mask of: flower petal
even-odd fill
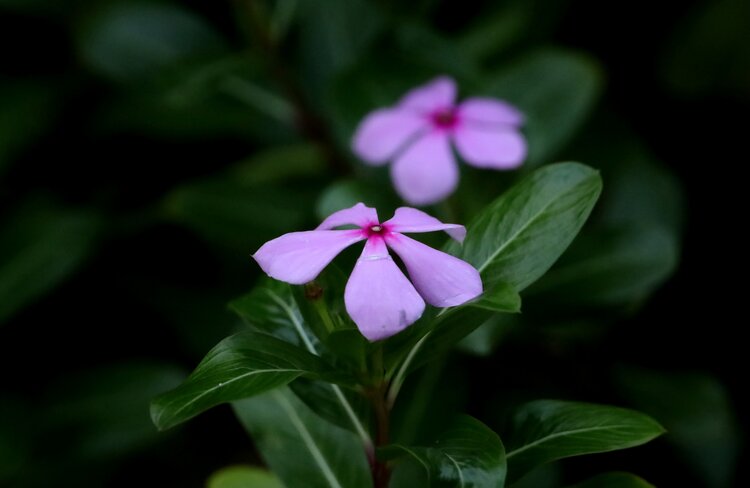
[[[315,230],[326,230],[345,225],[355,225],[361,228],[379,223],[377,212],[375,208],[368,207],[360,202],[349,208],[340,210],[332,214],[323,221]]]
[[[405,95],[401,99],[397,105],[401,108],[406,108],[415,110],[423,114],[454,107],[457,89],[455,81],[451,78],[446,76],[440,76],[425,84],[411,90]]]
[[[454,133],[454,139],[458,152],[467,163],[476,167],[500,169],[510,169],[520,166],[526,157],[527,151],[527,145],[525,139],[521,133],[514,129],[501,129],[497,130],[477,129],[462,124]]]
[[[386,108],[377,110],[366,116],[358,126],[352,141],[352,150],[364,161],[370,164],[377,165],[383,164],[389,160],[413,138],[417,136],[420,131],[427,130],[430,122],[420,114],[407,110]]]
[[[424,212],[410,207],[400,207],[395,212],[393,217],[384,223],[390,231],[402,233],[416,233],[429,232],[443,230],[451,237],[461,243],[466,235],[466,230],[464,226],[456,224],[445,224]]]
[[[475,298],[481,294],[483,290],[481,279],[478,271],[468,263],[450,255],[427,246],[402,234],[394,233],[387,238],[387,244],[399,255],[407,269],[410,279],[420,294],[428,304],[439,307],[446,307],[460,305]]]
[[[264,244],[253,256],[265,273],[273,278],[292,284],[303,284],[313,280],[343,249],[365,238],[362,232],[358,230],[333,230],[297,232],[285,234]]]
[[[525,118],[522,112],[512,105],[504,101],[490,98],[475,97],[464,100],[458,107],[458,115],[462,121],[474,125],[487,127],[508,126],[520,127],[524,122]]]
[[[371,341],[384,339],[399,332],[420,318],[424,310],[425,305],[423,300],[389,255],[385,244],[381,238],[370,238],[347,283],[345,291],[345,304],[348,313],[364,336]]]
[[[452,193],[458,184],[459,174],[457,165],[450,147],[448,136],[444,131],[433,131],[421,137],[397,158],[391,168],[391,174],[395,188],[402,198],[413,205],[426,205],[438,202]]]

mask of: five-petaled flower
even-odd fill
[[[289,233],[265,243],[253,256],[263,270],[273,278],[293,284],[304,284],[312,281],[344,248],[366,239],[365,247],[347,283],[344,297],[347,311],[363,335],[370,341],[381,340],[399,332],[419,319],[425,309],[425,302],[438,307],[457,306],[475,298],[482,293],[482,284],[478,271],[466,262],[407,237],[403,233],[417,233],[443,230],[461,243],[466,233],[465,227],[454,224],[445,224],[421,211],[405,207],[399,208],[390,220],[380,223],[376,210],[359,203],[354,206],[334,213],[324,220],[315,230]],[[411,283],[388,254],[388,246],[400,257],[409,275]],[[357,229],[333,229],[353,224]]]
[[[443,76],[410,91],[393,107],[379,109],[369,114],[359,125],[353,139],[353,150],[364,161],[373,165],[380,165],[392,160],[391,175],[395,188],[404,200],[414,205],[426,205],[438,202],[452,193],[458,185],[459,171],[451,149],[451,140],[466,163],[479,168],[510,169],[519,166],[526,157],[527,149],[526,142],[519,129],[525,117],[513,106],[503,101],[490,98],[469,98],[456,105],[456,83],[450,78]]]

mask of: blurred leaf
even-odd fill
[[[559,464],[547,464],[536,467],[519,480],[514,482],[510,486],[513,488],[559,488],[562,484],[562,470]]]
[[[7,167],[20,151],[36,139],[51,123],[59,101],[54,87],[32,81],[26,81],[13,83],[0,81],[0,174]]]
[[[405,23],[398,26],[395,34],[396,40],[401,52],[401,56],[412,64],[423,67],[425,71],[429,70],[437,76],[443,74],[452,75],[467,80],[476,80],[479,75],[479,68],[476,59],[468,52],[464,51],[456,44],[444,38],[437,32],[425,25]]]
[[[601,179],[597,171],[577,163],[561,163],[540,168],[506,192],[491,204],[468,225],[466,238],[463,244],[450,243],[447,251],[472,264],[480,271],[486,290],[490,290],[498,283],[509,285],[520,291],[543,275],[565,250],[583,225],[597,200],[601,191]]]
[[[247,331],[227,338],[212,349],[185,382],[178,387],[154,399],[151,405],[151,414],[154,424],[161,430],[175,426],[216,405],[249,397],[287,384],[299,376],[325,377],[329,380],[335,376],[319,358],[300,348],[269,335]]]
[[[27,465],[32,446],[31,431],[31,409],[21,401],[3,394],[0,398],[0,484],[10,483],[23,469]]]
[[[373,185],[368,180],[346,180],[335,182],[326,188],[318,200],[316,207],[316,214],[321,221],[336,211],[351,207],[357,203],[361,202],[368,206],[376,208],[380,217],[384,218],[392,213],[399,204],[399,200],[391,190],[389,185],[385,187]]]
[[[152,397],[178,385],[184,377],[184,371],[171,365],[131,362],[110,366],[97,368],[78,375],[68,375],[50,394],[47,439],[56,450],[53,455],[57,461],[61,456],[63,463],[70,459],[100,460],[113,459],[151,444],[163,438],[153,427],[148,415],[148,405]]]
[[[316,415],[287,389],[281,388],[264,395],[236,402],[232,405],[238,417],[253,439],[255,445],[270,468],[288,487],[327,488],[371,487],[372,483],[364,449],[355,435],[326,422]]]
[[[118,81],[132,81],[156,75],[165,68],[220,52],[224,49],[224,42],[217,33],[198,16],[180,7],[166,3],[120,2],[106,6],[86,18],[77,33],[78,48],[85,64],[93,70]]]
[[[520,406],[513,419],[511,433],[506,439],[508,446],[506,457],[508,461],[509,481],[515,481],[536,466],[567,457],[617,450],[641,445],[664,433],[664,429],[655,421],[646,415],[632,410],[609,406],[551,400],[538,400]]]
[[[498,344],[510,333],[518,328],[519,322],[516,317],[509,315],[498,315],[489,316],[488,319],[459,342],[458,347],[461,351],[467,353],[482,357],[490,356],[495,350]]]
[[[206,488],[284,488],[284,486],[275,475],[263,469],[246,466],[232,466],[220,470],[211,475],[206,485]]]
[[[248,255],[264,242],[287,232],[303,229],[311,214],[314,196],[314,188],[278,187],[266,184],[262,185],[246,185],[230,177],[220,177],[185,185],[171,192],[167,197],[164,204],[166,217],[189,227],[208,240],[228,248],[236,252]]]
[[[629,367],[621,369],[618,379],[625,396],[638,408],[658,419],[670,433],[665,439],[672,443],[686,460],[686,464],[712,488],[723,488],[731,485],[740,450],[741,439],[728,393],[716,379],[703,374],[670,374]]]
[[[327,167],[319,149],[310,144],[304,143],[294,145],[276,146],[257,153],[234,167],[230,171],[234,178],[242,184],[254,186],[281,182],[288,179],[315,176],[325,172]]]
[[[28,203],[16,211],[2,227],[3,237],[0,241],[0,290],[0,324],[6,321],[17,311],[30,304],[49,291],[75,272],[92,252],[100,232],[102,221],[99,216],[83,210],[64,209],[41,203]]]
[[[619,472],[612,472],[599,475],[587,480],[569,487],[570,488],[654,488],[654,486],[637,476],[629,473]]]
[[[747,99],[750,95],[748,84],[750,77],[750,50],[747,49],[750,29],[750,4],[743,0],[698,1],[676,30],[662,56],[662,62],[658,63],[662,70],[663,77],[673,90],[682,95],[693,96],[710,95],[725,92]]]
[[[300,30],[299,43],[305,88],[311,93],[313,101],[317,101],[332,77],[349,67],[361,58],[383,28],[384,22],[383,16],[373,2],[365,0],[319,0],[315,2],[300,2],[299,7]]]
[[[484,424],[469,416],[461,416],[444,432],[440,435],[434,445],[429,447],[414,447],[395,444],[379,450],[378,454],[390,459],[407,455],[412,457],[422,465],[427,475],[427,483],[419,486],[432,487],[457,487],[496,488],[504,485],[506,471],[505,452],[500,438]]]
[[[528,299],[544,304],[561,306],[567,309],[584,306],[606,306],[621,305],[641,301],[651,294],[675,270],[678,260],[679,246],[674,234],[658,226],[644,227],[625,226],[618,229],[600,229],[584,232],[561,259],[559,263],[528,291]]]
[[[587,118],[601,93],[602,78],[601,69],[596,61],[581,53],[556,49],[545,49],[520,57],[518,61],[486,77],[487,82],[483,94],[505,99],[516,105],[525,113],[527,120],[524,131],[528,137],[530,150],[527,164],[531,167],[548,162],[565,146]]]

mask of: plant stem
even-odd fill
[[[264,18],[260,3],[256,0],[245,0],[243,4],[247,13],[250,29],[254,36],[256,42],[266,59],[271,73],[293,107],[295,112],[296,125],[302,134],[317,145],[332,170],[344,175],[350,173],[350,167],[345,156],[340,152],[327,125],[321,117],[312,109],[300,87],[282,60],[277,49],[277,45]]]
[[[375,348],[372,357],[372,369],[374,385],[368,392],[374,414],[376,427],[375,440],[375,447],[381,447],[389,444],[390,420],[390,409],[386,398],[389,387],[389,383],[385,377],[383,363],[383,347],[380,345]],[[387,464],[377,460],[374,454],[371,458],[371,466],[374,488],[387,488],[389,483],[390,475],[390,470]]]

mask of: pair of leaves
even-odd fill
[[[623,449],[643,444],[662,434],[664,429],[650,417],[635,411],[609,406],[549,400],[540,400],[521,406],[514,417],[512,428],[506,439],[506,448],[494,432],[477,420],[463,416],[430,447],[413,447],[394,445],[382,450],[381,454],[386,458],[392,458],[399,454],[408,454],[423,467],[426,478],[419,486],[448,486],[503,487],[506,479],[510,483],[517,481],[535,467],[563,458]],[[618,486],[649,486],[631,475],[608,474],[575,486],[584,487],[606,486],[605,481],[619,482]],[[399,480],[401,476],[410,483],[415,483],[413,471],[399,475],[399,467],[394,474],[395,487],[407,486],[407,482]]]

